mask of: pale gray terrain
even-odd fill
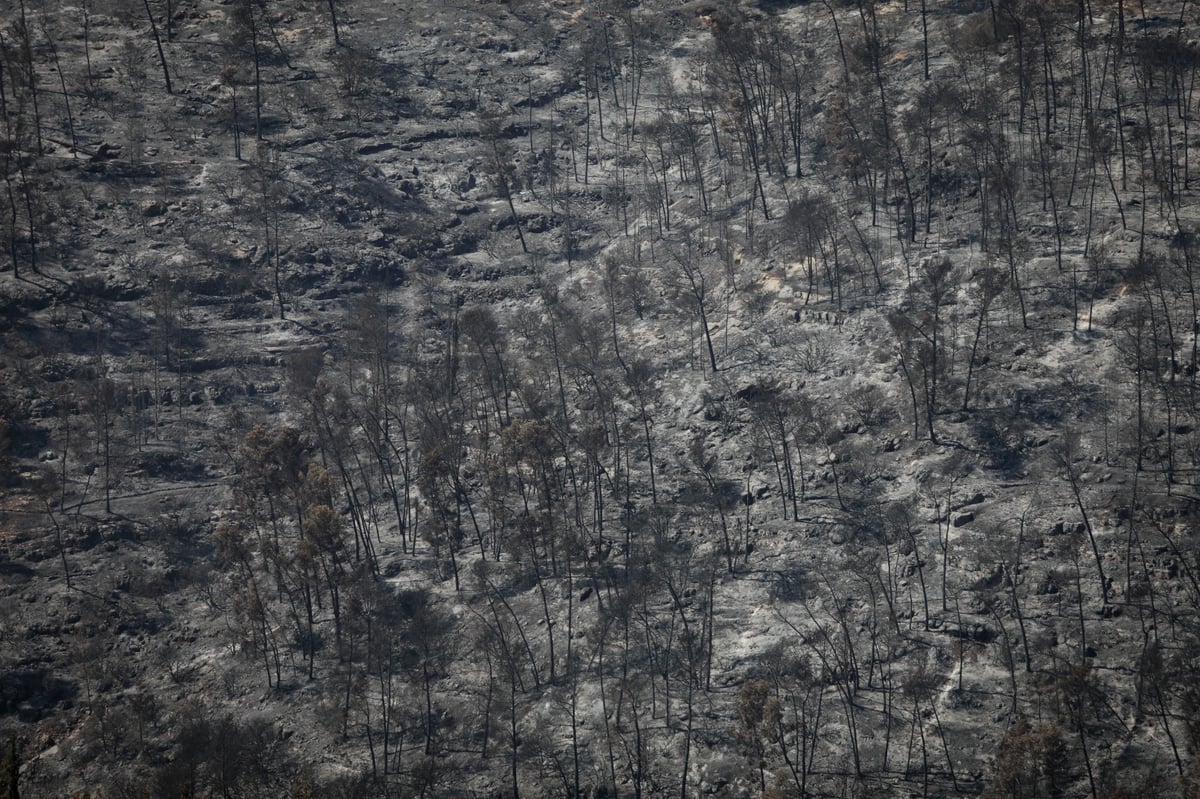
[[[1200,548],[1198,517],[1197,133],[1200,20],[1191,4],[1104,2],[510,2],[9,0],[0,30],[0,232],[0,725],[0,797],[967,796],[1200,797]]]

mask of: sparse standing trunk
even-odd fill
[[[921,0],[920,5],[923,51],[923,62],[924,78],[927,82],[930,78],[929,59],[928,15],[927,12],[927,4],[926,0]]]
[[[74,123],[74,118],[70,103],[70,97],[65,80],[65,76],[59,56],[58,50],[51,35],[43,8],[42,27],[44,36],[51,53],[59,79],[67,119],[68,129],[72,145],[72,159],[78,158],[78,143]]]
[[[255,0],[246,0],[246,11],[249,37],[252,51],[254,74],[255,124],[255,139],[262,140],[262,103],[261,56],[259,42],[258,24],[255,18],[254,4]]]
[[[25,65],[27,82],[33,109],[38,156],[44,155],[42,124],[37,87],[37,74],[34,66],[32,50],[32,32],[29,28],[24,0],[20,0],[19,7],[21,47]]]
[[[153,37],[163,73],[166,92],[173,95],[173,90],[166,58],[153,13],[149,4],[149,0],[142,0],[151,29],[152,37]]]
[[[331,23],[335,46],[341,46],[340,30],[336,6],[337,0],[327,0],[328,7],[330,12]]]
[[[227,72],[228,78],[227,84],[231,92],[231,120],[233,136],[234,154],[236,160],[241,161],[242,157],[240,128],[237,99],[237,90],[236,85],[233,81],[233,76],[232,72]]]
[[[1095,561],[1100,584],[1100,598],[1103,605],[1108,607],[1108,580],[1105,574],[1093,527],[1085,505],[1083,501],[1082,488],[1071,460],[1071,451],[1063,452],[1063,465],[1069,481],[1076,506],[1081,515]]]
[[[518,767],[519,757],[518,752],[520,741],[517,725],[516,692],[516,680],[510,680],[509,692],[510,704],[509,711],[510,731],[510,767],[512,794],[513,799],[519,799],[519,782]]]

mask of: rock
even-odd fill
[[[1004,577],[1004,571],[1002,566],[998,565],[987,575],[977,580],[972,586],[972,590],[989,590],[997,588],[1003,583]]]
[[[750,383],[750,384],[738,390],[735,396],[740,400],[751,403],[756,403],[768,401],[775,396],[776,392],[774,388],[770,386],[765,386],[758,383]]]
[[[371,155],[386,151],[395,148],[394,144],[390,142],[378,142],[362,145],[357,150],[358,155]]]
[[[982,503],[985,499],[985,495],[981,492],[976,492],[970,497],[960,502],[953,506],[953,510],[959,510],[966,507]]]
[[[114,146],[107,143],[101,143],[97,149],[95,154],[91,156],[90,161],[96,163],[113,159],[118,157],[121,150],[121,146]]]
[[[143,218],[159,217],[165,214],[167,210],[165,203],[156,200],[142,203],[140,207]]]
[[[962,527],[974,521],[974,514],[968,511],[952,515],[952,523],[954,527]]]
[[[1058,593],[1059,587],[1052,574],[1047,573],[1036,587],[1035,592],[1038,595],[1052,595]]]

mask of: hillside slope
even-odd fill
[[[1195,526],[1200,438],[1196,85],[1200,20],[1187,4],[996,2],[673,3],[176,0],[71,4],[17,0],[0,34],[4,256],[0,284],[0,739],[7,741],[0,796],[632,796],[1182,796],[1200,792],[1200,553]]]

